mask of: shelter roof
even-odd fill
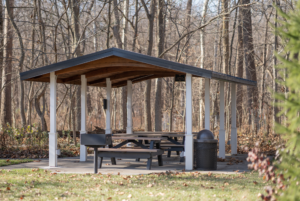
[[[166,77],[173,77],[176,75],[186,75],[184,74],[189,73],[196,77],[200,77],[221,80],[228,82],[232,82],[245,85],[256,86],[256,82],[251,80],[241,78],[196,67],[166,60],[150,56],[115,48],[112,48],[60,62],[20,73],[21,80],[41,82],[50,82],[50,72],[54,72],[57,76],[57,83],[62,83],[80,85],[81,83],[81,75],[86,75],[88,86],[95,86],[106,87],[106,78],[110,78],[112,82],[112,87],[119,87],[127,85],[127,80],[132,80],[133,83],[139,82],[150,79]]]

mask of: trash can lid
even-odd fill
[[[214,137],[213,133],[209,130],[205,129],[201,131],[197,134],[197,139],[193,140],[196,142],[214,143],[217,143],[218,141],[219,140],[215,140]]]
[[[210,130],[206,129],[202,130],[197,134],[197,139],[203,139],[201,140],[208,139],[214,139],[214,135],[213,134]]]

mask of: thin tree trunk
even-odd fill
[[[109,48],[110,48],[110,43],[109,45],[110,41],[110,33],[111,19],[111,0],[108,4],[108,17],[107,30],[107,34],[106,47]]]
[[[164,0],[159,0],[158,3],[159,3],[158,22],[158,39],[159,37],[158,46],[158,56],[163,52],[165,43],[165,5]],[[156,87],[155,110],[155,131],[162,131],[162,78],[158,78],[157,81]]]
[[[276,93],[278,90],[278,84],[276,81],[276,80],[278,76],[277,69],[276,70],[277,62],[277,58],[274,53],[273,58],[273,91]],[[274,99],[273,117],[273,123],[274,121],[273,128],[274,130],[275,126],[275,122],[278,123],[280,123],[280,117],[277,116],[278,112],[279,114],[279,109],[276,105],[278,102],[278,100],[273,97]],[[276,33],[275,32],[274,43],[274,52],[277,52],[278,50],[278,37]],[[275,10],[274,28],[276,32],[277,26],[277,24],[278,12],[279,11]],[[280,6],[280,0],[277,0],[275,1],[277,6]]]
[[[17,34],[20,47],[21,51],[21,55],[19,59],[19,63],[18,66],[19,66],[18,70],[18,74],[23,71],[23,66],[25,54],[24,50],[23,41],[21,34],[18,28],[13,20],[13,14],[8,1],[6,1],[6,7],[8,15],[10,22],[13,26],[14,29]],[[22,123],[22,127],[25,127],[26,125],[26,120],[24,104],[24,86],[22,81],[20,80],[19,79],[20,95],[20,99],[19,103],[21,119]]]
[[[200,129],[203,128],[204,128],[204,95],[203,80],[201,77],[199,80],[199,89],[200,93],[199,102],[199,117]],[[200,30],[200,68],[204,68],[205,50],[205,28],[204,28]],[[201,24],[205,24],[206,20],[206,16],[209,0],[205,0],[201,16],[202,17]]]
[[[3,36],[4,35],[3,28],[3,20],[4,22],[3,13],[3,8],[2,1],[0,1],[0,36]],[[0,48],[0,66],[3,67],[3,48]],[[2,92],[2,69],[0,69],[0,88]],[[0,47],[3,47],[4,43],[3,42],[3,37],[1,37],[0,40]],[[0,91],[0,113],[1,111],[1,97],[2,93]],[[1,117],[0,119],[1,121]]]
[[[144,0],[141,0],[142,3],[147,15],[149,25],[148,32],[148,42],[147,55],[151,56],[152,55],[153,43],[153,36],[154,20],[155,12],[156,0],[152,0],[151,3],[150,8],[150,12],[148,9]],[[147,80],[146,83],[145,97],[144,101],[145,101],[144,107],[144,111],[145,131],[152,131],[151,112],[151,104],[150,100],[151,96],[151,80]]]
[[[236,61],[237,68],[236,66],[237,72],[237,76],[241,78],[243,78],[243,69],[244,71],[243,65],[244,61],[243,46],[243,29],[242,20],[243,16],[242,13],[241,8],[239,8],[238,21],[238,39],[237,44],[238,42],[237,53],[237,63]],[[238,120],[238,124],[241,129],[242,124],[243,114],[243,86],[241,85],[237,85],[237,110],[238,116],[237,114]]]
[[[138,13],[139,9],[139,0],[136,0],[135,3],[135,19],[134,34],[133,43],[132,47],[132,51],[135,51],[137,39],[138,33],[138,25],[139,15],[138,17],[139,11]]]
[[[35,98],[35,108],[37,113],[41,120],[42,126],[41,124],[42,128],[41,127],[42,131],[47,131],[47,124],[44,116],[45,116],[46,107],[45,104],[46,104],[45,97],[45,93],[47,86],[48,85],[44,85],[44,87],[43,85],[41,91]],[[42,111],[40,108],[40,100],[42,97]]]
[[[12,111],[11,90],[12,64],[12,59],[13,37],[13,33],[9,19],[7,9],[5,9],[4,31],[4,42],[5,46],[3,51],[4,59],[2,75],[2,85],[1,106],[1,121],[2,127],[6,127],[7,123],[11,125],[12,123]],[[10,7],[14,7],[14,0],[11,0],[8,2]],[[13,15],[13,12],[11,12],[11,15]]]
[[[72,116],[71,120],[72,124],[73,138],[73,142],[75,146],[77,145],[76,134],[76,123],[75,125],[76,117],[75,119],[76,115],[76,111],[75,104],[76,104],[75,95],[73,94],[71,97],[71,118]],[[73,93],[75,93],[76,87],[74,86],[70,86],[71,89],[70,90],[70,93],[72,93],[72,89],[71,91],[72,88],[74,88],[74,92]]]

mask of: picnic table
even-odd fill
[[[113,136],[125,136],[147,137],[165,137],[167,141],[168,142],[162,143],[161,144],[161,148],[168,152],[167,158],[168,157],[170,157],[172,151],[176,151],[177,155],[179,155],[179,152],[185,151],[184,150],[185,133],[183,132],[163,132],[143,131],[138,131],[131,134],[121,133],[113,134]],[[184,157],[180,157],[180,162],[182,162],[184,161]],[[149,146],[149,144],[146,140],[144,146]],[[181,142],[179,141],[178,140],[179,137],[182,137],[182,141]],[[198,133],[197,132],[193,132],[194,135]]]
[[[111,158],[112,165],[116,165],[116,161],[115,159],[116,157],[125,158],[133,158],[137,159],[138,162],[140,158],[144,158],[148,159],[147,164],[147,169],[150,170],[152,165],[152,158],[155,156],[159,157],[158,158],[158,164],[159,166],[163,166],[162,154],[164,153],[164,150],[162,150],[160,145],[161,141],[166,139],[166,137],[149,137],[127,136],[112,136],[112,140],[123,140],[122,142],[114,146],[111,145],[109,148],[98,148],[98,151],[94,153],[96,154],[95,158],[100,158],[99,168],[103,167],[102,166],[103,157],[107,157]],[[138,147],[130,148],[124,148],[120,149],[120,148],[129,143],[133,143]],[[145,141],[150,141],[149,146],[145,146],[142,142]],[[139,147],[141,148],[136,148]]]

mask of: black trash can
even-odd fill
[[[197,139],[194,140],[194,163],[195,169],[202,170],[217,170],[217,150],[218,148],[217,143],[218,141],[214,139],[214,137],[213,133],[209,130],[204,130],[200,131],[197,136]]]

